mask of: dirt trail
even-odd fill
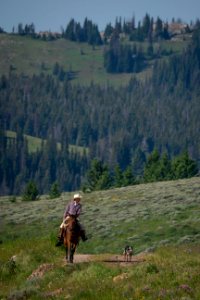
[[[130,264],[139,263],[145,261],[145,255],[143,254],[132,256],[132,257],[131,261],[126,262],[123,255],[115,255],[107,254],[101,255],[83,254],[75,254],[74,257],[74,263],[93,262],[102,262],[111,263]]]
[[[126,262],[123,255],[118,255],[104,254],[100,255],[84,254],[75,254],[74,257],[74,264],[82,263],[87,262],[103,262],[113,264],[120,264],[120,266],[126,266],[141,263],[139,262],[144,262],[146,254],[141,254],[133,256],[132,257],[131,261]],[[31,280],[34,278],[41,278],[49,271],[55,268],[54,264],[43,263],[45,264],[42,264],[35,270],[32,273],[27,279],[27,280]],[[68,264],[65,258],[64,257],[63,262],[64,265]]]

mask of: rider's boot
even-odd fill
[[[57,247],[62,245],[64,241],[63,233],[63,229],[61,228],[58,236],[58,240],[55,246]]]

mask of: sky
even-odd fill
[[[195,21],[200,18],[200,0],[0,0],[0,27],[4,29],[7,32],[12,32],[13,25],[17,29],[19,22],[24,25],[34,23],[36,32],[48,30],[55,32],[61,32],[62,27],[65,29],[71,18],[73,18],[82,25],[84,20],[86,17],[95,24],[97,24],[100,31],[104,30],[107,23],[115,24],[116,17],[122,17],[122,20],[129,20],[134,16],[137,23],[142,20],[146,13],[155,19],[159,16],[164,21],[170,22],[174,16],[175,19],[179,18],[188,23],[191,21]]]

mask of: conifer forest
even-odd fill
[[[56,181],[62,191],[71,191],[82,188],[98,189],[137,183],[146,181],[163,180],[193,176],[198,173],[200,159],[200,22],[196,22],[192,30],[186,28],[191,37],[187,44],[180,53],[172,52],[168,49],[154,50],[154,44],[161,40],[171,40],[167,25],[163,27],[158,18],[154,32],[151,18],[146,15],[141,26],[129,25],[118,20],[114,26],[108,23],[102,39],[97,27],[90,21],[86,19],[83,27],[72,19],[59,38],[69,39],[75,43],[87,43],[94,47],[103,47],[103,67],[109,74],[131,73],[130,81],[126,85],[117,86],[110,83],[99,84],[94,81],[87,85],[74,82],[74,76],[79,76],[71,72],[64,73],[60,63],[56,63],[51,73],[27,74],[15,72],[11,65],[8,73],[1,73],[0,82],[0,187],[1,195],[10,194],[21,194],[28,182],[34,181],[40,193],[47,193]],[[24,28],[20,25],[16,34],[22,36],[31,35],[35,41],[41,38],[35,33],[33,25]],[[146,69],[148,61],[152,61],[151,75],[142,80],[136,75]],[[40,146],[33,152],[29,146],[29,136],[40,139]],[[55,37],[42,37],[44,44],[52,41]],[[129,37],[129,43],[123,43],[123,36]],[[144,42],[149,46],[144,50],[141,46]],[[187,171],[183,170],[183,160],[186,164]],[[1,28],[1,35],[6,34]]]

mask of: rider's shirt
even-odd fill
[[[64,214],[64,218],[65,218],[69,215],[72,215],[78,217],[80,215],[82,206],[80,205],[82,204],[75,202],[77,201],[73,201],[69,203],[65,210]]]

